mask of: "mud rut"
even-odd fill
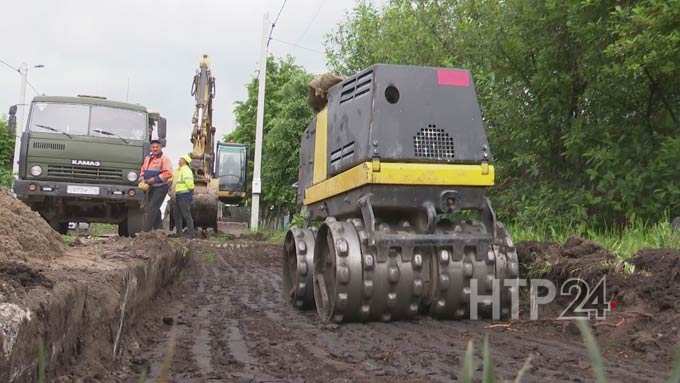
[[[156,300],[146,316],[139,318],[139,336],[117,370],[109,372],[109,378],[118,381],[138,381],[142,375],[153,381],[166,374],[174,382],[233,382],[447,382],[456,381],[467,340],[474,339],[478,349],[484,334],[488,334],[498,378],[512,380],[530,353],[534,361],[524,381],[591,381],[592,377],[584,348],[577,333],[567,331],[549,322],[513,323],[511,327],[491,327],[491,322],[439,321],[424,317],[418,321],[406,322],[335,325],[322,325],[317,320],[315,312],[298,312],[281,299],[280,255],[278,246],[237,242],[215,249],[205,242],[202,254],[196,254],[181,280]],[[611,381],[656,381],[668,372],[632,359],[616,363],[610,356],[607,369]]]

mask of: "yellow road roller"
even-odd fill
[[[516,288],[509,282],[518,278],[518,260],[510,236],[496,217],[486,193],[494,183],[494,166],[470,71],[457,69],[377,64],[320,91],[316,90],[316,115],[301,137],[298,189],[298,200],[307,213],[306,226],[290,228],[284,241],[283,274],[285,299],[299,309],[316,309],[323,322],[353,322],[407,320],[424,314],[443,319],[468,319],[472,312],[488,317],[509,316]],[[324,102],[318,103],[320,93]]]

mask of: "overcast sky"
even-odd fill
[[[268,12],[271,20],[275,17],[284,0],[165,0],[161,1],[143,0],[24,0],[20,1],[2,1],[2,17],[0,21],[0,58],[16,67],[22,62],[45,65],[44,69],[34,69],[29,72],[29,80],[39,92],[49,95],[66,95],[89,94],[125,101],[129,78],[129,100],[160,112],[168,119],[168,150],[174,158],[181,152],[191,150],[189,141],[191,118],[194,106],[190,86],[201,53],[210,54],[217,85],[214,122],[219,137],[233,128],[233,102],[245,98],[245,85],[254,74],[259,61],[263,13]],[[355,0],[288,0],[274,32],[274,37],[318,51],[323,51],[322,40],[355,4]],[[325,71],[324,54],[272,41],[271,52],[278,57],[289,53],[309,71],[316,73]],[[19,103],[20,76],[0,64],[0,114],[4,114],[10,105]],[[36,94],[28,89],[29,98]]]

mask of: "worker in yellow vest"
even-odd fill
[[[181,235],[184,224],[186,224],[188,238],[193,238],[194,234],[194,224],[191,212],[191,206],[193,198],[194,182],[194,178],[193,173],[189,165],[191,161],[190,155],[186,154],[179,159],[179,166],[175,171],[173,178],[173,186],[175,206],[174,211],[174,216],[176,231],[177,235]]]

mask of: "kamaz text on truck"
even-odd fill
[[[138,174],[144,155],[148,150],[152,137],[165,142],[166,130],[165,119],[139,105],[107,100],[101,97],[88,96],[68,97],[53,97],[42,96],[33,98],[27,123],[21,137],[18,176],[14,184],[14,191],[18,197],[36,211],[58,231],[65,234],[69,222],[80,222],[117,224],[120,235],[129,236],[141,231],[143,218],[142,205],[144,194],[137,186]]]

